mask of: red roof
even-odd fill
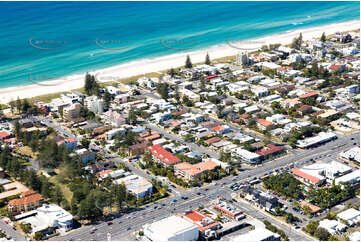
[[[284,67],[280,67],[276,70],[282,71],[287,70],[291,70],[294,68],[290,66],[282,66]]]
[[[186,214],[183,216],[189,219],[193,221],[192,222],[198,226],[199,230],[203,231],[214,226],[218,225],[220,223],[217,221],[210,220],[207,221],[203,219],[207,218],[207,217],[201,213],[196,211],[192,211]],[[212,221],[212,223],[209,223],[209,221]]]
[[[306,173],[302,171],[298,168],[294,170],[293,173],[295,175],[311,182],[315,184],[319,182],[321,180],[318,178],[313,176]]]
[[[331,65],[329,68],[332,70],[337,70],[343,66],[341,65]]]
[[[154,145],[147,148],[152,154],[158,158],[164,163],[168,165],[172,165],[177,163],[181,161],[179,158],[173,155],[165,149],[159,144],[155,145]]]
[[[319,92],[318,94],[318,91],[313,91],[311,92],[306,93],[302,95],[301,94],[301,98],[306,98],[316,96],[318,96]]]
[[[9,201],[8,205],[13,206],[17,206],[24,205],[41,201],[42,200],[43,200],[42,196],[39,194],[37,193],[35,194],[21,198],[17,199],[12,199],[14,200]]]
[[[263,126],[266,127],[274,125],[273,124],[273,123],[267,120],[263,119],[258,119],[257,122],[258,123]]]
[[[7,132],[5,131],[1,131],[3,132],[0,132],[0,139],[3,139],[8,137],[11,135]]]
[[[211,129],[211,130],[216,131],[221,131],[226,129],[224,126],[220,125],[221,126],[216,126]]]
[[[216,73],[215,75],[206,76],[205,79],[209,79],[217,77]]]
[[[277,146],[273,144],[269,144],[265,146],[267,147],[261,150],[257,150],[256,152],[258,155],[265,156],[275,153],[279,152],[283,149],[282,146]]]
[[[76,138],[72,137],[71,138],[67,138],[66,141],[67,142],[76,142]]]

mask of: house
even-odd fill
[[[345,65],[330,65],[329,68],[330,71],[334,71],[340,73],[344,71],[345,71],[346,67]]]
[[[213,137],[204,141],[207,145],[211,145],[212,144],[220,141],[221,139],[217,137]]]
[[[155,159],[159,162],[163,163],[165,166],[174,165],[181,162],[181,160],[177,157],[172,154],[160,145],[158,144],[146,148],[152,153],[152,154]]]
[[[302,104],[302,102],[300,102],[298,98],[289,98],[291,99],[287,99],[280,101],[280,105],[284,108],[286,109],[287,108],[291,108],[296,106]]]
[[[129,150],[128,155],[130,156],[134,156],[143,154],[148,146],[150,145],[150,142],[148,141],[144,141],[140,143],[139,143],[129,146]]]
[[[303,115],[308,114],[313,112],[313,110],[312,106],[308,105],[302,105],[301,107],[297,109],[297,112],[301,115]]]
[[[8,210],[14,214],[18,214],[20,213],[29,211],[41,206],[43,199],[41,195],[32,190],[30,190],[21,193],[21,197],[17,199],[10,200],[8,204]]]
[[[256,119],[257,125],[257,127],[262,130],[269,130],[274,127],[274,124],[271,122],[267,120],[263,119],[258,119],[257,121]]]
[[[216,163],[210,160],[202,162],[195,164],[191,164],[187,162],[180,163],[175,165],[174,167],[174,171],[176,175],[179,175],[183,177],[187,180],[192,180],[197,178],[200,179],[202,174],[203,174],[209,171],[213,171],[220,166]]]
[[[5,131],[1,131],[0,134],[0,140],[2,140],[2,141],[11,137],[11,134]]]
[[[261,97],[267,96],[269,95],[269,91],[268,88],[262,86],[258,86],[254,85],[251,88],[251,90],[256,96]]]
[[[64,140],[63,144],[70,150],[72,151],[73,150],[77,147],[78,142],[77,142],[76,138],[72,137],[73,138],[68,138]]]
[[[307,202],[304,200],[303,199],[300,203],[300,205],[302,208],[306,207],[310,208],[310,212],[313,214],[317,213],[321,211],[321,208],[317,206]]]
[[[216,132],[216,133],[221,135],[231,132],[231,130],[228,126],[224,125],[219,125],[221,126],[216,126],[211,129],[212,131]]]
[[[95,153],[87,150],[88,149],[84,148],[76,151],[77,155],[79,155],[81,159],[84,162],[82,163],[87,163],[91,161],[94,161],[95,159]]]

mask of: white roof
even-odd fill
[[[184,219],[178,216],[174,215],[169,217],[168,217],[148,225],[144,225],[145,229],[150,231],[154,234],[158,234],[158,237],[169,238],[173,237],[178,234],[181,234],[187,231],[199,228],[191,222]]]
[[[348,209],[338,214],[337,216],[342,219],[347,220],[351,220],[357,217],[358,216],[360,216],[360,211],[357,210],[353,208],[349,208],[351,209]]]
[[[276,234],[269,230],[264,228],[255,228],[257,229],[247,232],[249,233],[242,234],[231,239],[233,240],[230,241],[260,241],[268,239],[270,237],[280,238],[280,235]]]
[[[346,183],[349,182],[360,180],[360,169],[359,169],[357,170],[356,170],[350,173],[335,179],[335,184],[337,185],[342,182]]]

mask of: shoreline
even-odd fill
[[[120,81],[132,77],[166,70],[171,68],[175,68],[183,66],[187,55],[189,55],[193,63],[199,63],[204,61],[207,52],[209,53],[211,60],[219,59],[225,57],[234,56],[243,49],[250,49],[251,52],[264,45],[279,43],[283,45],[291,43],[293,38],[302,33],[304,41],[320,37],[324,31],[326,35],[328,35],[339,32],[354,30],[360,28],[360,20],[351,21],[301,29],[288,31],[283,33],[270,35],[265,37],[243,40],[238,42],[226,43],[215,45],[199,50],[195,50],[183,53],[178,53],[165,56],[157,57],[150,59],[140,59],[90,72],[89,73],[97,75],[99,83]],[[48,94],[59,93],[81,88],[83,87],[85,73],[81,74],[67,76],[54,80],[41,82],[37,84],[22,86],[9,87],[0,89],[0,104],[5,104],[18,98],[31,98]]]

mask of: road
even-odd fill
[[[0,228],[6,235],[11,237],[13,240],[18,241],[26,241],[27,239],[24,235],[13,229],[12,226],[11,226],[7,224],[1,219],[0,220]]]

